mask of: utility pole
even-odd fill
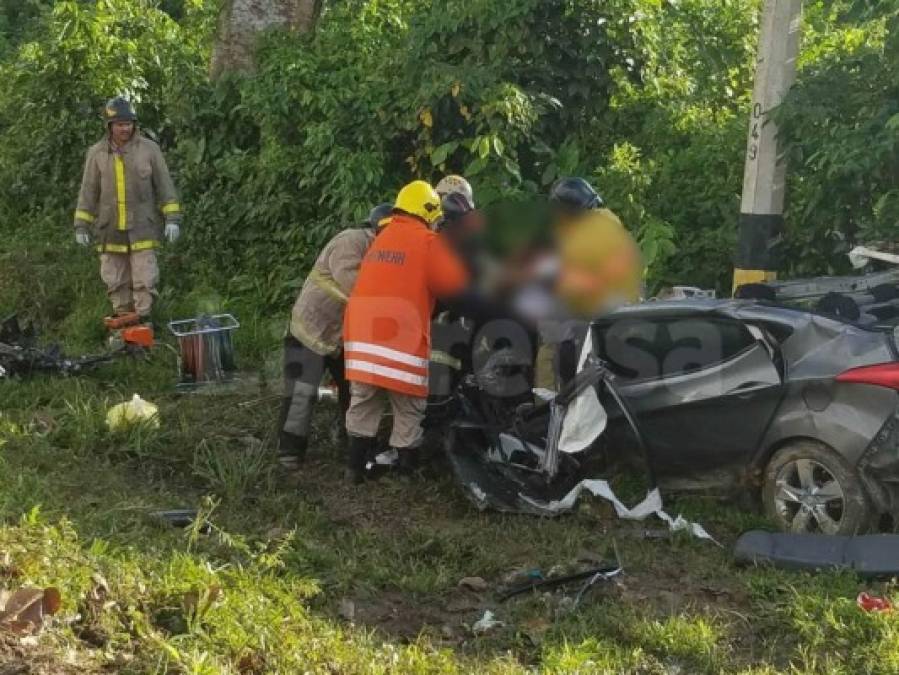
[[[776,278],[777,263],[774,250],[782,237],[786,171],[785,159],[779,145],[777,125],[770,116],[773,110],[781,104],[795,80],[802,22],[802,0],[765,0],[762,16],[746,156],[740,219],[740,231],[734,271],[734,290],[742,284],[770,281]]]

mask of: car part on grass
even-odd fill
[[[507,589],[498,596],[498,601],[503,602],[522,594],[537,590],[548,590],[558,588],[579,581],[586,581],[587,583],[581,590],[581,594],[587,589],[602,578],[608,580],[622,572],[622,565],[616,560],[614,563],[610,562],[576,573],[564,575],[534,579]]]
[[[229,314],[220,314],[211,316],[203,315],[190,319],[169,322],[168,326],[170,331],[178,340],[180,352],[179,357],[179,367],[180,381],[177,388],[188,389],[213,384],[218,384],[232,380],[236,369],[233,341],[233,333],[240,325],[236,318]]]
[[[31,328],[23,329],[15,316],[11,316],[0,323],[0,380],[15,377],[27,377],[40,373],[46,373],[64,376],[77,375],[108,363],[121,356],[134,356],[144,354],[143,349],[127,344],[117,349],[100,354],[75,357],[67,357],[57,345],[42,347],[37,344],[35,333]]]
[[[744,533],[738,539],[734,547],[734,557],[737,562],[747,564],[767,563],[779,568],[801,570],[846,569],[866,577],[890,577],[899,574],[899,535],[880,534],[876,535],[836,536],[808,534],[776,533],[756,530]]]
[[[185,529],[193,526],[198,516],[198,511],[194,509],[177,509],[153,512],[152,511],[151,516],[170,526],[181,529]],[[211,527],[208,522],[203,522],[198,531],[202,534],[207,534],[211,531]]]

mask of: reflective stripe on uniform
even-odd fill
[[[362,342],[347,342],[345,345],[345,351],[376,356],[391,360],[403,364],[421,368],[427,368],[428,361],[415,355],[403,352],[379,345]]]
[[[428,381],[426,376],[419,375],[381,365],[353,359],[347,359],[345,363],[345,368],[347,371],[354,370],[367,373],[417,386],[426,387]]]
[[[98,252],[105,253],[115,253],[126,254],[132,252],[136,252],[154,249],[159,245],[155,240],[142,240],[129,245],[125,244],[117,244],[109,243],[98,245],[96,248]]]
[[[430,353],[430,361],[437,364],[445,365],[456,370],[461,370],[462,366],[461,360],[453,357],[446,352],[438,350],[432,350]]]
[[[164,204],[161,209],[163,214],[168,215],[179,213],[181,212],[181,208],[180,203],[176,202],[169,202],[171,203]]]
[[[95,222],[95,217],[90,213],[86,211],[82,210],[76,210],[75,215],[75,219],[91,224]]]
[[[114,159],[116,187],[118,208],[118,230],[127,230],[127,216],[126,199],[125,176],[125,170],[124,161],[121,155],[116,154]]]
[[[312,335],[306,328],[300,320],[296,318],[292,318],[289,327],[289,332],[297,339],[307,347],[320,354],[333,354],[339,351],[340,345],[330,345]]]
[[[313,281],[320,289],[336,300],[344,304],[348,303],[348,297],[333,279],[324,275],[320,271],[313,269],[309,274],[309,279]]]

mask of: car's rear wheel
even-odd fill
[[[784,531],[799,533],[821,533],[833,535],[850,535],[865,531],[868,527],[871,516],[867,497],[857,473],[841,456],[825,445],[808,440],[798,440],[782,448],[774,454],[765,471],[762,495],[765,512]]]

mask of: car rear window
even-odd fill
[[[670,377],[700,370],[733,358],[753,345],[756,341],[743,324],[725,319],[702,317],[679,317],[662,319],[623,319],[598,327],[595,336],[595,352],[609,364],[612,371],[623,378],[631,380],[645,380],[660,377]]]

